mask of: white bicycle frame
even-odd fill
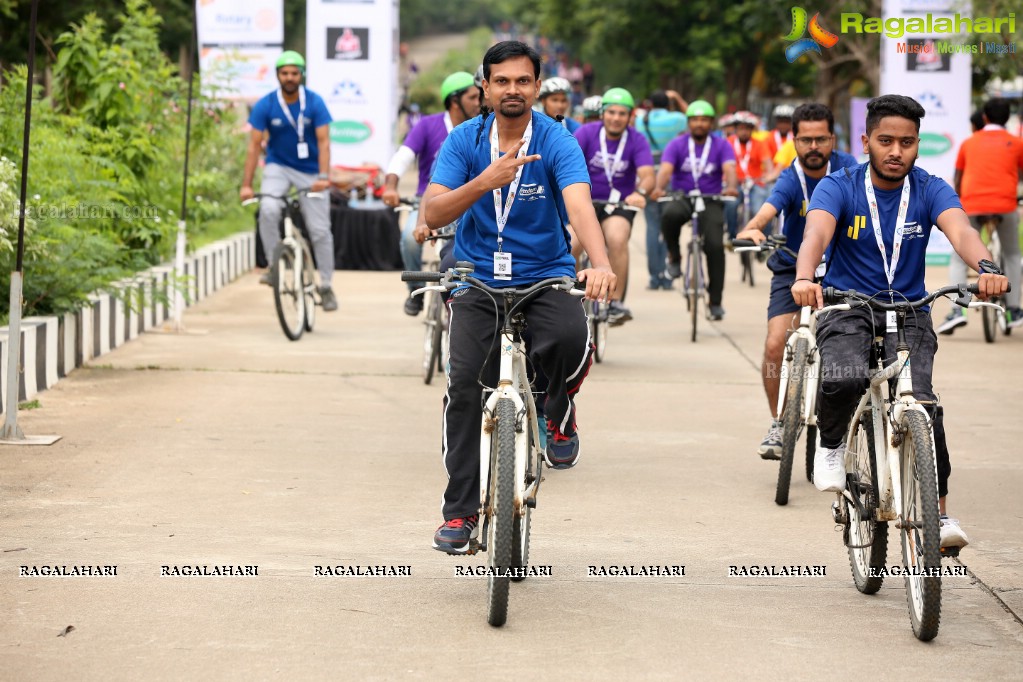
[[[781,367],[777,410],[779,416],[784,412],[789,376],[797,342],[805,338],[808,343],[807,365],[809,370],[804,385],[802,419],[806,426],[816,426],[816,405],[817,393],[820,377],[820,366],[815,331],[815,316],[810,306],[803,306],[800,311],[799,326],[790,334],[786,342],[784,360]]]

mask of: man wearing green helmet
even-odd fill
[[[639,210],[645,206],[647,194],[653,189],[654,181],[653,159],[648,141],[628,124],[635,104],[631,94],[623,88],[612,88],[603,95],[601,120],[583,125],[574,133],[587,164],[595,210],[603,231],[613,271],[617,277],[618,286],[612,294],[608,312],[609,324],[616,326],[632,319],[632,313],[623,305],[629,266],[628,243],[636,211],[621,206],[620,201]]]
[[[669,182],[672,190],[689,194],[737,196],[736,158],[731,145],[725,139],[710,134],[715,121],[715,112],[709,102],[698,100],[689,104],[687,112],[689,133],[676,138],[665,148],[652,197],[656,199],[664,194]],[[704,251],[707,258],[709,309],[711,320],[722,320],[725,313],[722,303],[725,269],[725,260],[723,240],[724,222],[724,207],[721,199],[703,199],[705,209],[700,213],[699,227],[704,239]],[[668,203],[664,210],[661,225],[668,251],[667,273],[673,279],[681,276],[681,255],[679,241],[682,225],[692,217],[693,203],[687,199]]]
[[[254,196],[252,183],[265,136],[266,140],[266,161],[261,184],[261,193],[276,196],[286,195],[292,188],[321,192],[329,188],[329,125],[332,119],[322,98],[302,85],[305,63],[301,55],[293,51],[286,51],[277,59],[276,66],[280,88],[257,101],[250,114],[249,123],[252,129],[248,147],[240,196],[243,201]],[[339,307],[331,285],[334,268],[334,248],[330,222],[330,203],[327,197],[315,198],[300,195],[299,200],[321,278],[321,295],[323,310],[335,311]],[[265,198],[260,204],[259,231],[265,254],[272,254],[279,240],[279,228],[283,207],[281,200]],[[259,282],[269,284],[269,273],[265,273]]]
[[[399,205],[398,181],[414,160],[418,159],[419,179],[416,195],[421,197],[427,188],[438,152],[452,129],[479,113],[480,98],[473,74],[466,72],[455,72],[444,79],[439,92],[446,111],[424,117],[408,134],[404,142],[391,159],[386,172],[385,189],[381,198],[389,206]],[[420,211],[413,209],[402,232],[400,246],[405,269],[415,271],[422,270],[422,245],[428,233],[423,215]],[[409,294],[404,304],[404,312],[412,317],[418,315],[423,307],[423,297],[410,295],[420,285],[409,282]]]

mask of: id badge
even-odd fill
[[[497,280],[510,280],[512,277],[512,254],[504,252],[494,252],[494,278]]]
[[[815,278],[822,279],[825,275],[827,270],[827,266],[825,261],[822,261],[818,266],[815,271]]]
[[[697,196],[693,205],[693,209],[694,213],[700,213],[704,212],[705,208],[705,204],[702,196]]]
[[[308,143],[303,142],[299,142],[297,146],[297,155],[298,159],[307,159],[309,156],[309,148]]]
[[[886,332],[891,333],[897,332],[897,313],[894,311],[886,311]]]

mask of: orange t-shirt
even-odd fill
[[[763,173],[764,159],[769,158],[766,143],[751,138],[744,146],[738,139],[737,135],[730,135],[728,140],[732,147],[736,157],[736,165],[737,179],[741,183],[748,177],[742,166],[746,165],[750,177],[759,184]]]
[[[1023,170],[1023,139],[1011,135],[1003,128],[985,128],[974,134],[962,143],[955,166],[956,170],[961,171],[960,199],[968,215],[995,213],[1008,213],[1017,210],[1017,186],[1020,170]]]

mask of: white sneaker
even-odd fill
[[[844,459],[846,451],[844,442],[840,447],[831,449],[825,448],[818,444],[816,448],[814,462],[814,484],[817,489],[823,492],[840,492],[844,490],[846,483],[846,476]]]
[[[964,531],[960,528],[958,520],[950,518],[946,516],[942,516],[940,520],[940,548],[958,547],[961,548],[969,544],[968,539]]]

